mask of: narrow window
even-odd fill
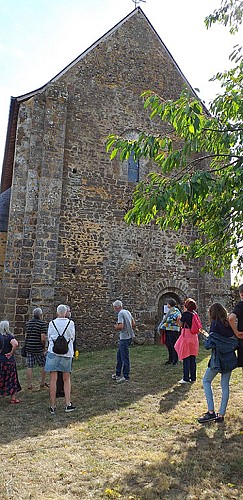
[[[128,181],[131,182],[138,182],[139,180],[139,161],[134,159],[134,152],[132,152],[128,160]]]

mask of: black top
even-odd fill
[[[234,308],[232,312],[237,316],[238,320],[238,327],[237,327],[239,331],[243,331],[243,300],[239,302],[238,302]]]
[[[41,340],[41,335],[43,334],[47,335],[47,325],[44,321],[39,319],[33,318],[33,319],[29,321],[26,325],[26,332],[25,336],[26,340],[26,351],[29,353],[39,353],[43,352],[44,347]]]
[[[214,332],[224,337],[230,337],[234,336],[234,333],[232,329],[228,324],[228,326],[224,326],[224,324],[219,320],[212,320],[210,327],[210,332]]]
[[[189,311],[184,311],[181,317],[180,321],[182,322],[183,326],[184,327],[188,326],[188,328],[191,328],[192,325],[192,321],[193,313]]]
[[[238,319],[238,323],[237,327],[239,331],[243,331],[243,299],[242,301],[238,302],[232,312],[236,315]],[[238,356],[238,365],[239,367],[243,367],[243,339],[239,339]]]
[[[10,353],[12,349],[11,340],[14,339],[13,335],[9,334],[5,335],[1,335],[0,333],[0,362],[5,362],[7,361],[7,357],[6,359],[5,354]]]

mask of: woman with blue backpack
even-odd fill
[[[210,327],[210,333],[205,342],[205,349],[212,349],[212,354],[203,378],[203,386],[207,402],[208,410],[204,415],[198,418],[198,422],[202,424],[211,421],[223,422],[229,397],[229,383],[232,371],[237,367],[237,359],[235,351],[238,345],[238,341],[228,321],[228,314],[225,308],[219,303],[214,303],[209,307]],[[219,372],[221,375],[221,382],[222,394],[220,407],[218,413],[215,412],[213,393],[211,383]]]

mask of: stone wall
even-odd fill
[[[206,308],[217,297],[222,298],[229,287],[229,276],[222,280],[200,274],[200,263],[193,261],[186,261],[175,254],[175,244],[182,238],[190,241],[196,234],[188,227],[177,233],[162,232],[153,224],[143,227],[127,226],[123,219],[136,184],[127,181],[127,162],[122,163],[117,159],[111,162],[105,150],[105,138],[112,132],[126,137],[135,136],[141,130],[158,133],[162,130],[159,119],[151,121],[139,94],[146,89],[154,90],[166,99],[179,97],[185,81],[175,63],[142,13],[138,12],[106,36],[65,72],[46,86],[46,89],[21,104],[19,113],[9,226],[3,282],[5,313],[14,325],[17,335],[22,335],[25,321],[29,319],[33,306],[43,306],[46,321],[54,317],[57,303],[68,303],[72,308],[77,330],[79,348],[102,348],[115,343],[113,326],[115,318],[111,302],[118,298],[133,312],[138,323],[138,339],[148,343],[154,342],[156,328],[161,318],[163,305],[172,293],[181,305],[188,295],[198,300],[199,311],[206,322]],[[148,159],[140,162],[140,180],[153,168]],[[168,127],[163,127],[166,134],[170,131]]]
[[[5,254],[6,249],[7,233],[0,233],[0,280],[2,280],[4,268]]]

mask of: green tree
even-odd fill
[[[211,272],[221,277],[235,259],[238,270],[242,268],[243,258],[242,246],[243,236],[242,214],[243,210],[243,62],[241,47],[235,46],[230,58],[233,65],[232,69],[217,74],[211,79],[220,82],[221,92],[214,100],[207,111],[198,98],[185,88],[177,101],[166,101],[161,97],[150,91],[143,92],[144,107],[150,111],[150,117],[159,116],[162,121],[170,124],[180,140],[181,148],[168,136],[161,135],[155,136],[142,132],[137,139],[129,141],[111,134],[107,140],[107,149],[112,160],[118,153],[121,160],[128,159],[132,151],[136,160],[142,157],[152,159],[158,168],[137,185],[133,197],[132,207],[125,216],[126,223],[145,224],[153,221],[163,230],[177,230],[186,225],[192,225],[196,230],[197,238],[189,244],[183,241],[177,245],[177,251],[189,257],[202,259],[202,269],[206,272]],[[205,19],[206,26],[210,27],[215,21],[229,26],[231,33],[235,33],[242,21],[243,9],[243,2],[238,0],[223,0],[219,9]]]

